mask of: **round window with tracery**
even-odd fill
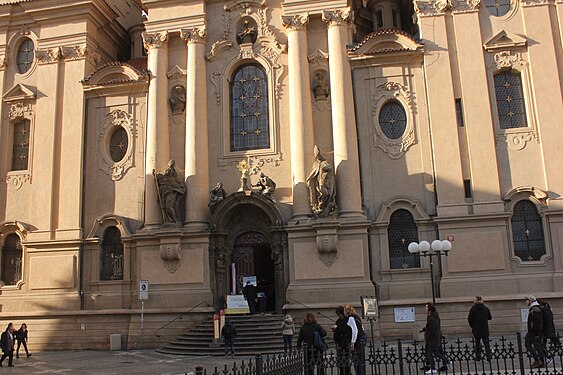
[[[485,6],[489,13],[493,16],[497,17],[501,17],[505,15],[510,11],[511,7],[511,1],[509,0],[486,0],[485,2]]]
[[[21,75],[27,72],[31,69],[34,59],[34,44],[32,40],[26,37],[20,44],[17,51],[16,61],[18,71]]]
[[[110,155],[112,160],[117,163],[121,161],[125,156],[127,152],[128,148],[128,135],[126,131],[123,127],[117,127],[111,136],[110,143]]]
[[[398,139],[402,137],[406,130],[407,120],[406,113],[402,105],[398,101],[394,100],[384,104],[379,113],[379,125],[384,135],[390,139]]]

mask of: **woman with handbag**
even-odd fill
[[[324,350],[315,347],[315,333],[319,335],[323,340],[327,333],[317,322],[316,316],[311,312],[307,312],[305,316],[304,321],[299,333],[297,344],[298,351],[299,349],[300,351],[304,342],[306,345],[306,350],[304,354],[306,361],[306,375],[313,375],[315,366],[317,367],[317,375],[324,375],[325,372],[323,362]]]

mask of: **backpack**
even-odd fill
[[[358,331],[358,339],[364,339],[366,338],[366,334],[363,328],[362,322],[360,318],[356,315],[353,315]]]
[[[222,330],[222,335],[225,337],[223,338],[229,339],[233,337],[233,330],[231,325],[227,324],[226,326],[225,324]]]
[[[325,351],[328,349],[328,345],[318,331],[314,331],[313,336],[313,345],[314,349],[318,350]]]

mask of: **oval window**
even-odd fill
[[[26,37],[21,43],[17,51],[17,55],[16,59],[18,72],[21,74],[28,72],[31,67],[34,60],[34,44],[32,40]]]
[[[390,139],[398,139],[403,136],[406,129],[407,120],[405,111],[402,105],[397,101],[390,101],[382,107],[379,113],[379,124],[384,134]]]
[[[112,160],[117,163],[122,160],[125,156],[127,152],[128,148],[128,135],[126,131],[123,127],[117,127],[111,136],[110,143],[110,155]]]
[[[485,2],[485,6],[488,11],[492,16],[499,17],[506,15],[509,11],[511,6],[510,0],[486,0]]]

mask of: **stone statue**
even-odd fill
[[[242,161],[237,164],[237,168],[241,173],[240,183],[241,183],[240,187],[238,191],[246,191],[251,190],[250,184],[249,183],[250,173],[250,169],[251,169],[250,165],[246,159],[243,159]]]
[[[261,189],[260,193],[265,196],[275,201],[273,196],[272,195],[276,188],[276,183],[268,176],[263,173],[265,172],[261,172],[260,175],[259,179],[257,184],[251,186],[258,187]]]
[[[256,28],[252,26],[248,20],[245,20],[241,29],[237,34],[236,40],[237,39],[237,44],[250,43],[254,43],[256,39]]]
[[[219,182],[211,191],[210,189],[210,200],[208,206],[212,212],[213,212],[217,205],[221,203],[225,198],[226,196],[226,192],[223,187],[223,183]]]
[[[322,100],[326,99],[329,95],[330,91],[329,83],[326,77],[326,72],[322,71],[317,71],[313,80],[312,89],[314,96],[315,100],[322,99]]]
[[[332,166],[325,160],[317,146],[315,146],[315,159],[310,173],[306,181],[310,194],[310,203],[313,213],[317,216],[323,217],[337,212],[336,201],[336,196],[335,175]]]
[[[169,161],[168,166],[162,173],[156,173],[153,169],[158,195],[158,200],[161,210],[164,224],[180,224],[179,206],[180,200],[186,192],[186,188],[183,179],[178,174],[175,168],[175,162],[173,159]]]
[[[185,111],[186,105],[186,90],[184,86],[180,85],[175,85],[172,89],[170,95],[169,101],[170,107],[172,114],[180,114]]]

